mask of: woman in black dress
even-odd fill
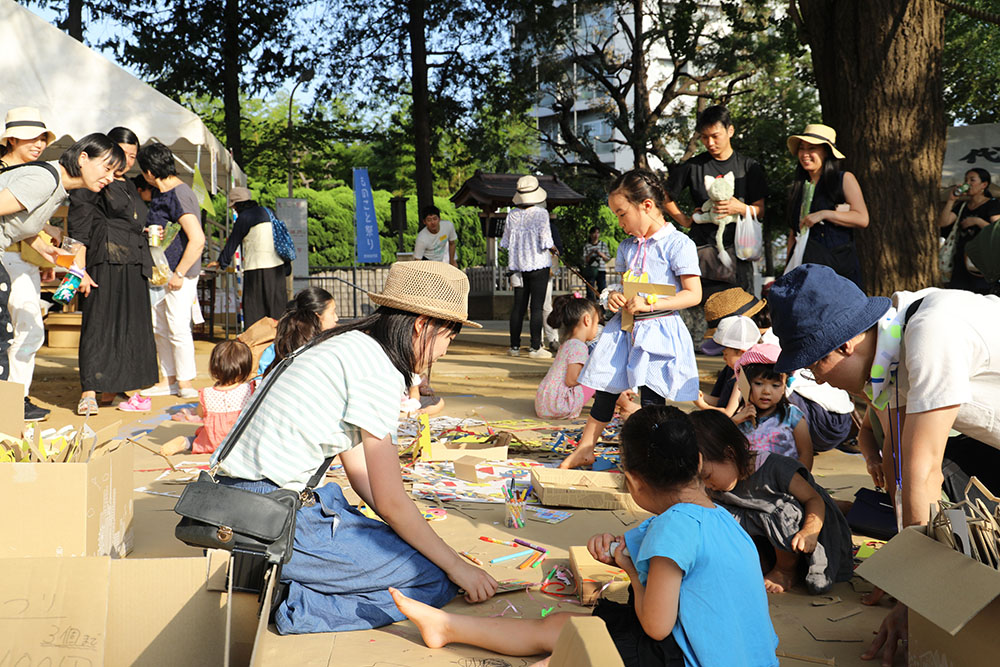
[[[953,269],[945,287],[970,291],[981,294],[991,294],[996,286],[989,283],[971,261],[967,260],[966,247],[983,229],[1000,219],[1000,202],[990,193],[991,175],[987,170],[980,168],[973,168],[966,173],[964,182],[967,187],[962,190],[952,190],[938,218],[941,236],[947,239],[952,238],[954,242]]]
[[[82,391],[77,414],[96,414],[98,406],[96,393],[101,392],[112,401],[117,393],[124,409],[134,411],[149,410],[148,399],[143,399],[136,392],[131,399],[123,392],[154,384],[157,380],[156,350],[153,336],[148,281],[151,275],[152,261],[144,231],[147,209],[132,181],[125,178],[125,174],[133,166],[139,146],[139,139],[128,128],[116,127],[107,135],[124,150],[126,163],[113,182],[100,192],[74,191],[70,198],[69,235],[83,243],[87,270],[97,285],[87,298],[81,298],[82,324],[79,351],[79,363]],[[148,405],[134,405],[140,399]]]

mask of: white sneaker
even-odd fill
[[[544,348],[539,348],[537,349],[532,349],[529,353],[529,357],[537,359],[551,359],[553,356],[551,352]]]
[[[147,397],[154,396],[163,396],[174,395],[178,393],[179,387],[175,382],[168,385],[162,384],[157,384],[150,387],[139,392],[141,396]]]
[[[520,355],[520,349],[518,348],[510,348],[508,352],[508,355],[512,357],[519,357]]]
[[[177,396],[183,399],[196,399],[199,395],[198,390],[191,387],[184,387],[178,389]]]

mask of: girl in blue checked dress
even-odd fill
[[[386,589],[391,586],[429,605],[443,606],[462,588],[471,603],[486,600],[496,592],[497,583],[490,575],[460,556],[431,529],[403,487],[395,438],[398,424],[399,398],[415,373],[419,373],[444,354],[455,335],[467,321],[468,280],[463,272],[443,262],[393,263],[382,293],[369,296],[380,307],[370,316],[322,333],[284,367],[271,370],[256,394],[258,402],[240,416],[247,423],[229,453],[218,463],[217,482],[264,494],[281,487],[301,492],[326,459],[337,455],[352,488],[385,522],[365,517],[346,500],[338,484],[331,482],[314,489],[314,503],[298,510],[296,521],[293,556],[280,573],[288,592],[275,612],[275,625],[281,634],[369,629],[404,619]]]
[[[775,653],[778,641],[770,619],[765,590],[754,542],[727,511],[713,503],[700,479],[701,457],[691,419],[675,407],[649,406],[636,411],[623,426],[621,436],[621,463],[629,493],[638,505],[655,516],[621,536],[604,533],[591,536],[587,549],[596,560],[625,569],[631,583],[628,604],[600,599],[592,614],[602,619],[626,667],[769,667],[779,665]],[[402,612],[416,624],[427,647],[436,648],[452,643],[466,643],[508,655],[529,656],[552,652],[563,625],[576,613],[551,613],[543,618],[521,619],[497,617],[487,618],[446,612],[417,602],[395,590],[392,595]]]
[[[692,401],[698,399],[699,381],[692,340],[677,311],[696,305],[701,301],[700,271],[695,243],[665,220],[663,212],[665,192],[658,176],[647,170],[633,170],[618,177],[612,185],[607,203],[629,237],[619,245],[616,257],[616,271],[624,275],[622,280],[674,285],[678,290],[674,296],[637,295],[628,301],[620,291],[611,291],[606,305],[617,314],[608,322],[580,376],[580,384],[597,389],[591,410],[576,450],[559,465],[563,468],[573,468],[594,462],[594,445],[613,416],[616,399],[623,392],[638,385],[642,405],[663,405],[667,399],[675,401]],[[621,330],[621,309],[635,316],[633,331]]]

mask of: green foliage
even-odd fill
[[[945,42],[942,58],[942,71],[944,83],[944,99],[946,118],[949,124],[1000,123],[1000,61],[996,58],[1000,48],[1000,27],[980,21],[957,11],[948,11],[945,24]],[[974,8],[992,12],[996,11],[997,3],[993,0],[964,0],[964,4]]]
[[[559,231],[566,251],[562,262],[579,269],[582,264],[582,249],[587,240],[590,228],[596,226],[600,228],[600,238],[608,244],[611,257],[615,256],[618,245],[626,236],[610,209],[605,198],[591,197],[581,204],[574,206],[556,207],[553,211],[555,224]]]

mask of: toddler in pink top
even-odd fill
[[[243,408],[249,400],[253,391],[253,385],[248,381],[252,374],[252,357],[250,349],[245,343],[237,340],[225,340],[214,346],[209,363],[210,374],[216,382],[213,386],[199,390],[199,405],[196,412],[203,422],[193,437],[176,437],[161,446],[160,453],[164,455],[183,453],[204,454],[214,452],[235,424]]]

